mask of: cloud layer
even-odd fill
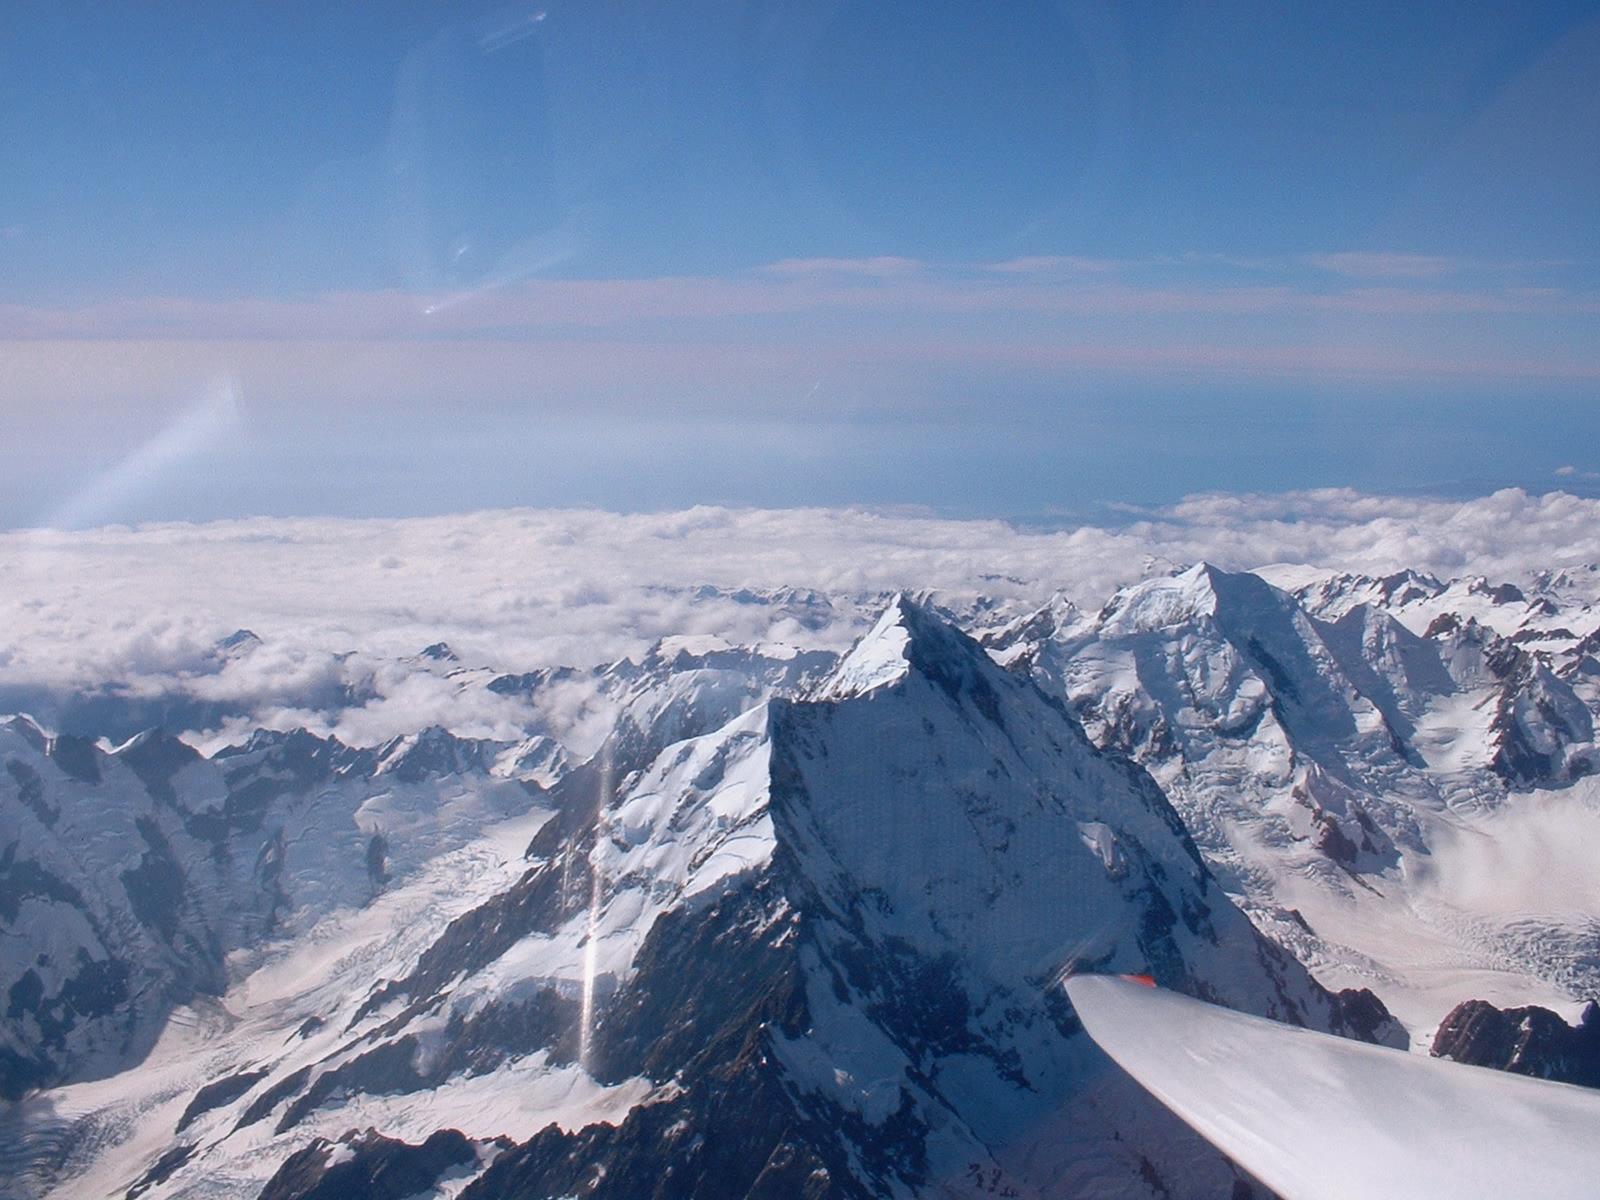
[[[110,681],[157,684],[180,673],[210,674],[202,689],[290,698],[327,685],[327,655],[356,650],[379,659],[410,655],[434,641],[447,640],[466,661],[512,671],[553,664],[592,664],[640,652],[659,636],[711,632],[735,641],[775,640],[840,648],[854,636],[874,594],[895,588],[936,589],[955,600],[984,593],[1019,603],[1040,602],[1059,589],[1081,604],[1098,605],[1115,586],[1203,558],[1234,569],[1286,562],[1376,572],[1408,566],[1447,577],[1473,573],[1514,580],[1538,569],[1600,560],[1600,500],[1509,490],[1466,502],[1370,495],[1339,490],[1271,495],[1202,495],[1165,509],[1129,511],[1127,523],[1037,532],[996,521],[958,521],[907,513],[831,509],[745,510],[702,508],[659,514],[516,510],[400,520],[266,519],[0,534],[0,684],[74,688]],[[837,599],[836,617],[809,629],[779,609],[693,589],[810,588]],[[265,639],[260,650],[216,676],[212,649],[218,639],[243,626]],[[378,683],[398,693],[399,678]]]

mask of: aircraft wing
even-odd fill
[[[1085,974],[1066,981],[1068,995],[1091,1037],[1128,1073],[1203,1137],[1286,1200],[1466,1200],[1473,1197],[1591,1200],[1600,1194],[1600,1090],[1553,1083],[1334,1037],[1239,1013],[1124,977]]]

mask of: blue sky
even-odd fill
[[[1189,491],[1345,484],[1378,490],[1590,487],[1600,423],[1600,5],[1193,4],[689,3],[10,5],[0,49],[0,388],[0,525],[286,512],[403,513],[513,504],[921,504],[952,512],[1050,517],[1104,501],[1163,502]]]

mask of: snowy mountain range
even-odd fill
[[[1175,991],[1325,1032],[1580,1082],[1599,1068],[1579,1012],[1600,989],[1599,845],[1600,571],[1568,568],[1506,583],[1405,572],[1380,578],[1280,566],[1242,574],[1203,564],[1119,589],[1098,608],[943,595],[748,589],[731,602],[769,610],[790,639],[739,644],[689,631],[605,666],[505,672],[436,643],[399,661],[341,654],[296,674],[277,714],[217,703],[208,681],[272,647],[243,630],[158,696],[103,685],[90,702],[46,696],[0,726],[0,1174],[16,1197],[646,1196],[1266,1196],[1104,1058],[1080,1028],[1060,982],[1075,971],[1145,972]],[[495,712],[512,737],[478,737],[436,724],[359,745],[327,731],[368,704],[380,674],[389,692],[448,689],[465,713]],[[860,613],[860,638],[841,654],[821,632]]]

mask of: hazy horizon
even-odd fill
[[[1600,7],[1550,3],[1424,14],[1373,3],[1312,15],[1230,6],[1159,5],[1126,14],[1055,2],[914,7],[838,1],[798,10],[777,4],[633,6],[218,6],[192,13],[70,4],[19,8],[0,48],[0,133],[19,168],[0,195],[0,527],[307,514],[412,515],[520,505],[659,510],[695,505],[925,505],[941,513],[1049,520],[1111,504],[1169,504],[1190,493],[1337,486],[1467,497],[1503,488],[1592,490],[1600,375],[1600,119],[1591,68],[1600,50]]]

